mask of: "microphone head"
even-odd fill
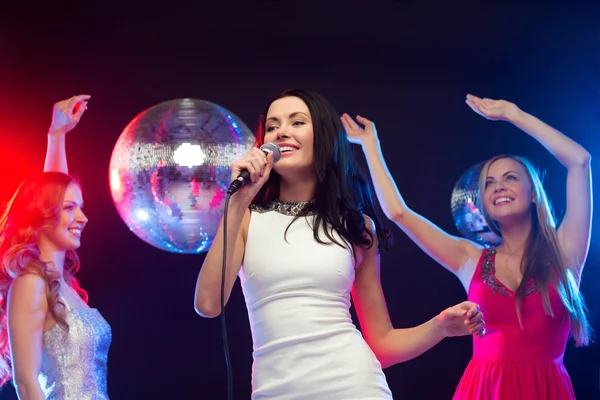
[[[268,142],[263,144],[260,148],[263,152],[268,153],[273,153],[273,162],[276,163],[278,162],[281,156],[281,151],[278,145],[272,142]]]

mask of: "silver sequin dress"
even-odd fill
[[[111,327],[96,309],[82,308],[71,309],[63,298],[67,311],[66,321],[70,327],[67,333],[60,325],[56,325],[43,335],[43,350],[41,370],[39,376],[39,382],[48,400],[108,400],[107,387],[107,357],[112,338]]]

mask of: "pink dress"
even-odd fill
[[[486,334],[482,339],[474,338],[473,357],[466,368],[453,399],[468,400],[552,400],[575,399],[571,381],[563,363],[563,357],[570,330],[569,318],[556,290],[551,286],[548,290],[554,317],[545,314],[541,294],[531,282],[527,289],[527,293],[521,304],[523,328],[520,328],[515,305],[515,293],[509,289],[495,277],[495,249],[485,249],[479,261],[469,288],[468,299],[480,305],[486,324]]]

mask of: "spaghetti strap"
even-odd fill
[[[59,293],[59,297],[62,302],[64,305],[67,312],[68,313],[72,311],[72,310],[65,298],[60,294]]]

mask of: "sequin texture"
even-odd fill
[[[270,211],[275,211],[281,214],[291,216],[295,216],[301,214],[310,215],[315,213],[310,209],[315,202],[288,202],[282,201],[278,199],[274,199],[274,200],[268,203],[264,204],[252,204],[250,207],[251,210],[256,212],[263,213]]]
[[[494,292],[496,292],[504,296],[512,297],[512,294],[506,288],[495,276],[495,267],[493,259],[496,253],[496,248],[486,248],[484,251],[484,259],[482,267],[482,281]],[[528,295],[536,291],[537,287],[533,281],[530,281],[526,287],[524,295]]]
[[[39,379],[40,384],[48,400],[108,400],[107,387],[107,357],[112,338],[112,334],[110,326],[96,309],[80,308],[70,310],[67,305],[67,313],[66,321],[70,327],[67,332],[61,325],[56,325],[44,334],[42,364]]]

